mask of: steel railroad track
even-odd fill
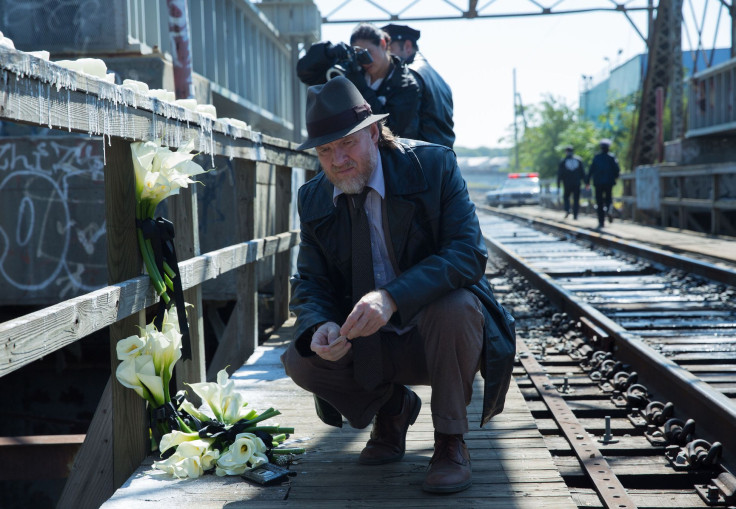
[[[691,261],[677,254],[670,262],[666,253],[656,249],[648,260],[646,249],[638,246],[635,256],[615,249],[610,242],[604,247],[595,246],[590,238],[582,241],[529,227],[528,223],[513,221],[479,211],[482,230],[490,250],[508,265],[497,275],[518,274],[492,279],[497,294],[519,321],[519,362],[517,382],[528,397],[530,407],[580,507],[679,507],[736,506],[736,478],[731,474],[736,458],[736,317],[733,304],[734,288],[724,283],[734,276],[705,262]]]

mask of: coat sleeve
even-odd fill
[[[290,300],[290,309],[297,316],[295,336],[298,350],[302,355],[312,355],[309,345],[314,328],[328,321],[340,324],[342,321],[337,290],[330,273],[328,262],[313,233],[308,225],[302,221],[301,225],[299,250],[297,258],[297,273],[292,276],[291,281],[292,296]],[[303,193],[300,191],[298,205],[300,217],[302,213]]]
[[[430,185],[427,198],[423,203],[424,210],[419,212],[428,216],[422,218],[423,230],[432,238],[427,243],[426,253],[424,257],[403,270],[399,276],[385,286],[397,305],[397,312],[393,318],[399,325],[406,325],[423,307],[453,290],[472,286],[484,276],[487,259],[487,253],[474,206],[468,195],[466,184],[460,173],[454,153],[447,148],[443,159],[436,163],[428,163],[428,167],[440,167],[426,173]]]

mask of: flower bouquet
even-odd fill
[[[224,369],[217,374],[217,382],[208,382],[187,384],[204,402],[202,410],[196,408],[186,397],[186,391],[181,391],[172,398],[169,389],[175,363],[181,358],[181,339],[175,307],[167,311],[160,331],[151,323],[138,335],[119,340],[116,350],[118,359],[122,361],[116,371],[116,377],[121,384],[134,390],[149,403],[153,438],[159,436],[158,448],[164,460],[154,462],[154,467],[177,477],[197,477],[212,470],[217,476],[238,475],[267,463],[283,463],[304,452],[304,448],[286,448],[281,445],[295,429],[278,425],[260,425],[263,421],[279,415],[279,411],[272,408],[260,413],[247,407],[243,394],[235,390],[235,385]]]
[[[248,408],[242,394],[236,391],[225,370],[219,371],[216,383],[194,383],[189,385],[207,406],[201,411],[186,399],[186,391],[181,391],[172,398],[170,388],[174,366],[180,358],[189,358],[188,325],[173,241],[173,224],[161,218],[153,219],[157,204],[195,181],[190,178],[206,171],[192,161],[193,139],[174,153],[155,142],[136,142],[131,145],[136,185],[136,224],[138,241],[146,270],[161,301],[156,319],[138,334],[121,340],[117,344],[117,356],[120,361],[115,376],[121,384],[132,389],[148,403],[153,447],[159,449],[163,459],[154,463],[155,467],[178,477],[197,477],[212,470],[218,475],[237,475],[270,462],[279,463],[305,451],[300,448],[285,448],[280,446],[294,428],[283,428],[278,425],[262,426],[261,422],[281,413],[272,408],[260,413]]]
[[[135,177],[136,219],[137,237],[144,264],[153,286],[160,300],[159,312],[154,323],[160,328],[163,317],[163,311],[175,303],[179,310],[180,328],[183,335],[183,355],[185,359],[191,358],[188,325],[183,311],[184,299],[173,240],[174,236],[173,223],[162,218],[153,219],[156,208],[167,197],[178,194],[180,189],[197,182],[190,178],[206,171],[193,161],[194,138],[174,152],[154,141],[131,143],[131,148]]]

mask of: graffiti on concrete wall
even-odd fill
[[[86,293],[106,283],[106,248],[104,206],[104,173],[102,147],[99,140],[79,137],[0,138],[0,284],[6,290],[0,293],[0,304],[48,304]]]

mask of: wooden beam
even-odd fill
[[[208,155],[247,159],[292,167],[317,168],[317,157],[296,149],[296,143],[240,128],[226,121],[215,120],[172,103],[156,99],[84,74],[71,71],[23,52],[0,47],[0,70],[3,76],[0,80],[0,117],[11,121],[111,138],[144,141],[160,139],[169,147],[179,147],[194,139],[196,149]]]
[[[258,301],[256,264],[251,263],[238,268],[236,274],[236,286],[237,300],[217,349],[210,363],[206,378],[211,381],[216,379],[217,372],[229,366],[228,371],[231,374],[242,365],[258,346]],[[236,241],[244,242],[252,238],[255,231],[257,180],[256,162],[236,160],[233,161],[236,193],[236,208],[239,212],[236,216]]]
[[[12,372],[29,363],[39,359],[119,320],[140,311],[157,302],[147,275],[133,278],[40,310],[0,324],[0,377]],[[254,262],[297,245],[299,238],[297,230],[237,244],[207,253],[182,262],[179,266],[184,289],[188,289],[214,278],[228,271]]]
[[[274,273],[274,326],[277,328],[289,318],[289,310],[288,306],[290,295],[289,281],[291,273],[291,252],[287,251],[276,255]],[[292,168],[277,165],[276,170],[275,209],[275,225],[276,231],[286,231],[291,229],[291,206],[292,184]]]
[[[0,437],[0,480],[64,479],[68,477],[72,463],[85,438],[84,434],[74,435],[44,435],[32,436]],[[43,461],[38,460],[43,457]]]
[[[105,211],[107,235],[107,255],[108,279],[111,284],[121,282],[141,274],[142,260],[138,244],[135,220],[135,181],[130,143],[122,140],[113,140],[109,150],[105,172]],[[117,489],[140,464],[146,455],[149,439],[145,401],[132,390],[125,387],[114,379],[111,385],[112,405],[113,489]],[[145,312],[141,310],[110,325],[110,344],[111,370],[113,377],[119,363],[116,352],[117,341],[140,332],[140,328],[145,326]]]
[[[192,358],[179,363],[175,369],[176,390],[186,390],[185,383],[196,383],[205,381],[206,366],[201,285],[196,285],[184,291],[184,299],[187,304],[187,314]],[[174,225],[175,231],[175,247],[178,261],[181,262],[192,258],[200,254],[199,232],[196,185],[191,185],[186,189],[182,189],[179,194],[168,199],[169,203],[170,218]],[[188,391],[190,399],[195,405],[200,403],[193,391]]]
[[[114,492],[113,481],[112,446],[112,393],[111,388],[112,380],[109,378],[91,422],[84,443],[76,456],[67,481],[61,494],[57,507],[61,508],[70,507],[81,509],[96,509],[110,497],[110,493]]]

